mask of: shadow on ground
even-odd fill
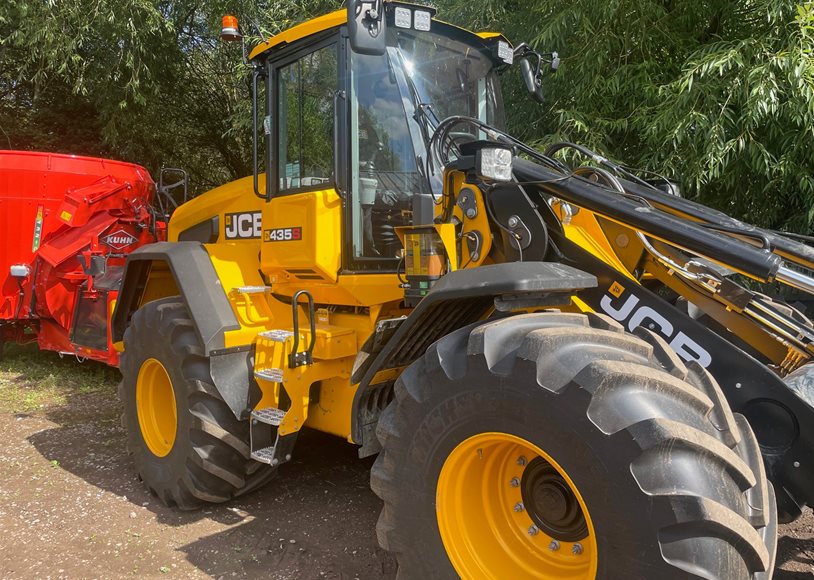
[[[811,537],[803,538],[798,538],[787,535],[779,537],[777,553],[776,566],[777,569],[774,576],[774,580],[790,580],[805,579],[810,580],[814,579],[814,541]],[[788,568],[790,563],[794,563],[796,568],[803,567],[808,568],[809,572],[797,572],[779,569],[782,566]]]
[[[114,393],[94,393],[89,395],[68,394],[66,406],[46,412],[47,419],[64,425],[33,433],[27,439],[45,459],[96,487],[126,499],[133,509],[142,507],[154,514],[157,525],[179,528],[179,537],[196,538],[187,527],[208,521],[218,524],[194,528],[198,538],[176,547],[190,563],[209,576],[269,576],[276,578],[393,578],[396,567],[394,560],[376,545],[375,524],[382,504],[369,489],[369,472],[372,460],[358,460],[355,447],[337,438],[315,432],[304,432],[298,443],[295,460],[281,467],[279,474],[262,489],[224,505],[213,505],[199,511],[183,512],[163,506],[156,497],[149,493],[133,473],[133,465],[125,450],[125,434],[119,422],[120,408]],[[71,410],[76,408],[83,417],[79,421]]]

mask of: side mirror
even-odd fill
[[[375,55],[383,55],[386,51],[386,37],[385,33],[386,25],[384,15],[384,0],[348,0],[347,11],[350,42],[352,50],[360,54]]]
[[[544,97],[542,85],[542,76],[538,70],[535,71],[529,58],[522,58],[520,61],[521,74],[527,89],[530,94],[540,103],[544,102]]]

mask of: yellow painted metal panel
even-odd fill
[[[301,288],[313,283],[315,279],[335,282],[341,265],[342,201],[334,189],[300,193],[277,197],[263,206],[263,240],[261,254],[261,270],[269,276],[272,283],[288,281],[292,275],[304,281]]]

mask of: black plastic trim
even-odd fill
[[[205,243],[216,243],[219,238],[219,215],[215,215],[210,218],[194,225],[180,232],[178,236],[178,240],[183,242],[190,241]]]
[[[213,350],[224,348],[224,332],[240,328],[209,256],[202,244],[198,242],[160,242],[140,247],[129,255],[125,265],[122,287],[111,322],[111,331],[114,343],[122,340],[126,328],[133,313],[140,305],[142,294],[149,276],[150,266],[155,262],[163,262],[168,265],[182,298],[195,325],[195,329],[207,356]]]
[[[384,369],[406,366],[424,354],[428,346],[448,333],[482,319],[494,310],[494,298],[504,296],[520,296],[524,294],[559,293],[569,295],[597,285],[596,277],[570,266],[552,262],[511,262],[455,271],[443,276],[402,323],[375,357],[355,373],[364,376],[354,396],[351,433],[356,443],[363,443],[365,426],[360,420],[362,413],[360,406],[367,390],[377,372]]]

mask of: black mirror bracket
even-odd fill
[[[528,92],[533,95],[536,100],[542,103],[544,99],[542,84],[543,70],[543,64],[548,64],[550,72],[555,72],[559,67],[561,61],[557,52],[544,53],[540,53],[535,50],[526,43],[522,43],[515,48],[514,53],[515,58],[520,60],[521,73]]]
[[[348,20],[350,43],[354,52],[370,55],[383,55],[386,49],[385,41],[386,37],[385,33],[384,0],[347,0]]]

